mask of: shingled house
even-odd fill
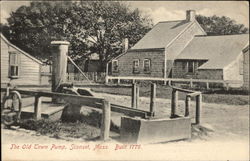
[[[206,79],[233,80],[237,79],[242,80],[242,68],[243,61],[242,50],[249,43],[248,34],[226,36],[207,36],[206,32],[201,27],[195,18],[195,10],[188,10],[186,13],[186,20],[160,22],[153,27],[147,34],[130,49],[126,52],[113,59],[112,60],[112,69],[110,75],[115,76],[151,77],[166,78],[193,78]]]

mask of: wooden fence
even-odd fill
[[[94,83],[104,83],[105,81],[106,73],[102,72],[85,72],[84,75],[80,73],[68,73],[66,74],[67,80],[68,82],[79,83],[84,83],[89,81],[89,80]],[[51,80],[52,74],[50,73],[42,72],[41,75],[41,85],[46,85],[51,84]]]
[[[172,78],[166,78],[148,77],[134,77],[118,76],[120,77],[114,76],[106,76],[105,81],[105,83],[107,83],[111,80],[117,80],[118,85],[121,81],[122,80],[129,80],[133,82],[138,81],[161,81],[165,83],[163,84],[167,84],[168,83],[169,85],[176,84],[182,84],[184,83],[189,84],[190,88],[194,87],[194,83],[199,84],[203,83],[207,89],[209,89],[211,84],[220,84],[225,87],[228,91],[229,87],[241,87],[243,83],[243,81],[239,80],[218,80],[200,79],[190,79]]]

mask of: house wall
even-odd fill
[[[20,61],[19,68],[19,77],[16,79],[14,79],[10,82],[16,85],[20,85],[33,84],[37,85],[40,84],[40,71],[41,65],[25,55],[20,52],[14,48],[10,46],[4,41],[2,39],[1,44],[1,83],[8,83],[10,79],[8,78],[9,74],[9,52],[15,52],[19,54]]]
[[[130,76],[157,77],[163,77],[164,63],[164,51],[128,51],[128,52],[117,59],[118,61],[118,72],[116,73],[112,72],[112,75],[115,76]],[[149,73],[145,73],[143,70],[143,60],[145,59],[150,59],[151,61],[151,72]],[[133,60],[135,59],[139,59],[139,72],[141,73],[135,74],[133,72]]]
[[[247,51],[243,53],[243,88],[248,89],[249,89],[249,63],[250,59],[249,54],[249,48]]]
[[[203,79],[218,80],[223,80],[223,69],[199,69],[197,72],[197,79]]]
[[[205,35],[205,34],[198,25],[197,23],[194,23],[188,28],[176,39],[174,41],[172,44],[166,47],[166,51],[167,69],[167,77],[171,77],[171,71],[173,67],[174,60],[186,46],[193,38],[196,35]]]
[[[237,59],[230,64],[226,67],[224,69],[224,80],[238,80],[242,81],[243,84],[243,73],[244,72],[240,73],[240,63],[243,67],[243,54],[240,54]]]
[[[206,62],[207,61],[201,60],[175,60],[174,65],[172,71],[172,77],[175,78],[194,78],[194,79],[198,78],[198,67],[202,65],[202,64]],[[189,63],[194,62],[194,72],[192,73],[188,72],[188,64],[187,66],[188,61]]]

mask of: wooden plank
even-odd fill
[[[186,96],[185,105],[185,115],[183,116],[188,117],[189,115],[189,111],[191,98],[188,96]]]
[[[101,137],[100,135],[101,140],[106,141],[109,139],[110,126],[111,118],[111,110],[110,103],[108,101],[104,100],[103,99],[102,106],[103,106],[102,109],[103,113],[102,111],[102,117],[101,132]]]
[[[201,92],[196,92],[188,94],[187,95],[187,96],[192,97],[193,97],[197,96],[201,94]]]
[[[190,93],[194,93],[199,91],[196,91],[185,89],[180,88],[172,86],[169,86],[176,90],[181,92]]]
[[[131,101],[131,106],[132,108],[136,108],[136,83],[134,83],[132,84],[132,88]]]
[[[201,120],[200,122],[200,118],[202,103],[202,95],[200,94],[201,95],[197,95],[196,98],[196,118],[195,116],[196,120],[196,124],[200,124]]]
[[[174,89],[173,88],[172,93],[171,108],[171,118],[174,118],[176,114],[176,109],[178,106],[178,91]]]
[[[38,94],[42,97],[54,97],[52,96],[61,97],[59,98],[63,99],[69,103],[74,104],[89,105],[93,105],[95,103],[102,102],[103,98],[99,98],[87,96],[82,96],[66,94],[54,92],[45,92],[31,91],[16,89],[14,90],[18,91],[21,94],[29,95],[33,96]],[[6,88],[1,88],[1,91],[6,91]],[[15,89],[11,89],[9,90],[12,91]]]
[[[162,78],[158,77],[159,78],[155,77],[138,77],[116,76],[107,76],[106,79],[112,80],[112,79],[129,80],[149,80],[154,81],[152,80],[161,81],[170,81],[168,80],[175,82],[190,82],[190,79],[173,78],[164,78],[166,79]],[[205,82],[214,83],[225,83],[225,82],[234,84],[238,84],[242,83],[242,81],[236,80],[217,80],[201,79],[192,79],[192,82],[200,82],[207,83]]]
[[[150,105],[150,111],[153,115],[154,117],[155,113],[155,106],[156,92],[156,84],[154,83],[152,84],[151,85],[151,90]]]
[[[37,120],[41,119],[41,110],[42,106],[41,108],[42,104],[41,106],[42,102],[41,97],[38,95],[35,96],[34,111],[34,119]]]
[[[136,88],[136,104],[135,108],[139,108],[139,84]]]

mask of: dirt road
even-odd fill
[[[120,159],[124,160],[128,159],[141,160],[149,159],[168,160],[249,160],[249,106],[213,104],[203,103],[201,123],[209,127],[215,131],[202,139],[186,141],[173,142],[162,144],[141,145],[140,149],[132,149],[127,148],[116,150],[117,142],[110,142],[100,144],[109,148],[107,149],[92,150],[100,143],[98,142],[85,142],[81,139],[65,140],[57,139],[46,136],[37,136],[34,131],[20,130],[19,131],[2,129],[2,151],[5,158],[29,160],[56,160],[60,159],[67,160],[89,160],[93,159],[98,160],[106,160],[112,158],[113,160]],[[164,99],[156,99],[156,113],[157,117],[168,117],[170,113],[170,100]],[[100,98],[101,96],[109,100],[113,103],[130,106],[131,102],[130,97],[126,96],[121,96],[106,94],[98,94]],[[32,144],[33,148],[37,144],[45,145],[50,148],[42,150],[32,149],[28,150],[21,147],[25,144]],[[149,98],[140,98],[140,109],[149,110]],[[72,144],[81,145],[83,144],[91,146],[89,150],[70,150]],[[67,149],[61,150],[49,150],[53,144],[65,145]],[[183,112],[184,102],[180,101],[178,110],[179,114]],[[192,118],[194,115],[194,102],[192,102],[190,112]],[[20,146],[20,150],[11,149],[12,144],[16,144]],[[125,146],[130,148],[130,145]]]

